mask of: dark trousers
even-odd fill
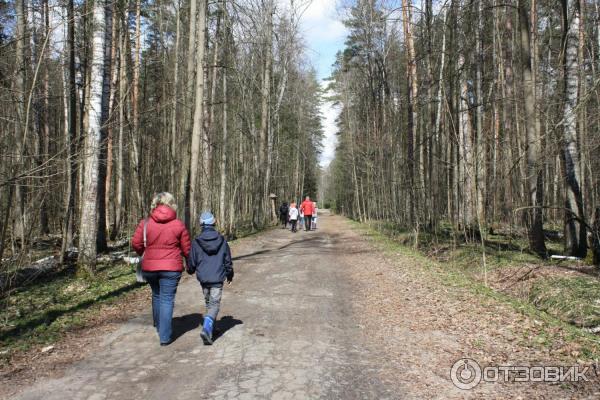
[[[291,228],[292,232],[296,232],[297,230],[297,220],[290,220],[291,226]]]
[[[305,225],[305,229],[306,231],[310,231],[311,230],[312,222],[312,215],[305,215],[304,218]]]
[[[280,220],[283,226],[283,228],[286,228],[287,226],[287,215],[281,214],[280,216]]]

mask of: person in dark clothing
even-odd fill
[[[234,275],[230,248],[226,240],[215,228],[216,222],[211,212],[204,212],[200,217],[202,232],[194,239],[189,259],[187,272],[191,274],[195,273],[202,288],[207,310],[203,323],[201,337],[205,345],[211,345],[213,341],[212,336],[214,323],[219,311],[224,281],[231,285]]]
[[[285,202],[279,207],[280,220],[283,226],[283,230],[287,228],[288,219],[289,207],[287,202]]]

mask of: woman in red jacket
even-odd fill
[[[143,255],[142,262],[142,273],[152,289],[152,299],[153,319],[159,335],[161,346],[170,344],[172,340],[172,317],[177,286],[181,277],[183,269],[182,255],[187,258],[189,254],[191,246],[190,236],[183,222],[177,219],[176,212],[176,206],[174,198],[170,193],[163,192],[156,195],[152,202],[150,216],[139,223],[132,239],[132,246],[139,255]]]

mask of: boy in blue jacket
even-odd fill
[[[226,240],[215,228],[216,221],[211,212],[203,212],[199,218],[202,231],[194,240],[188,262],[187,272],[191,274],[195,272],[204,294],[207,310],[204,320],[201,337],[205,345],[211,345],[213,341],[212,337],[214,324],[219,311],[224,281],[231,285],[234,274],[230,248]]]

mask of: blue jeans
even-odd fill
[[[152,305],[154,325],[156,326],[161,343],[170,343],[172,334],[172,318],[174,306],[174,302],[178,284],[181,277],[181,272],[163,271],[158,271],[150,272],[144,271],[143,275],[149,284],[152,290]]]

